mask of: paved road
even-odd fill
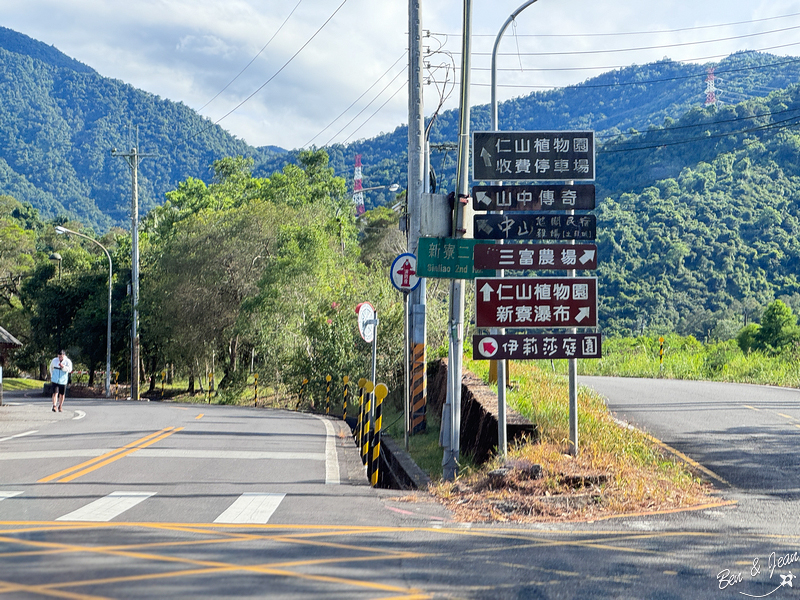
[[[755,595],[769,592],[786,568],[749,575],[754,558],[767,565],[772,551],[778,556],[800,549],[796,512],[792,530],[771,536],[741,519],[741,507],[711,507],[689,513],[624,517],[603,522],[524,527],[467,525],[453,522],[448,513],[425,496],[368,488],[354,448],[340,422],[287,412],[212,406],[69,399],[63,415],[50,413],[47,398],[6,399],[18,405],[0,409],[0,505],[0,600],[22,598],[342,598],[454,598],[740,598],[739,590]],[[720,590],[718,574],[726,569],[746,573],[743,582]],[[781,589],[771,597],[790,597]],[[26,418],[15,421],[12,410]]]

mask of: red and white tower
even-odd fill
[[[712,105],[716,106],[717,102],[716,95],[714,68],[713,67],[708,69],[708,74],[706,80],[706,94],[705,107],[712,106]]]
[[[355,157],[354,182],[354,189],[353,200],[355,207],[357,216],[363,215],[365,211],[364,196],[362,189],[362,173],[361,154],[357,154]]]

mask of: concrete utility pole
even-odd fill
[[[409,0],[409,66],[408,183],[407,187],[408,219],[408,252],[418,256],[418,241],[421,234],[421,217],[423,197],[428,179],[426,155],[423,90],[423,41],[421,15],[421,0]],[[410,293],[409,350],[413,363],[409,384],[415,412],[420,411],[412,421],[412,427],[416,430],[424,425],[424,416],[426,392],[426,280],[422,278],[417,288]]]
[[[125,158],[131,168],[132,178],[131,232],[132,238],[132,281],[131,285],[132,295],[131,366],[131,400],[139,400],[139,384],[140,374],[138,318],[139,280],[138,217],[138,166],[143,158],[157,156],[153,154],[140,154],[135,146],[129,153],[118,153],[115,148],[111,155]]]
[[[472,0],[464,0],[460,97],[460,111],[456,199],[453,211],[453,225],[452,234],[454,238],[464,237],[470,227],[471,213],[469,209],[470,94],[470,79],[472,20]],[[458,473],[458,463],[460,447],[461,391],[463,345],[464,303],[465,280],[453,280],[451,285],[450,306],[450,362],[448,366],[448,386],[450,405],[450,447],[445,449],[443,460],[443,477],[448,480],[454,480]]]

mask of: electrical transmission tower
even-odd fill
[[[705,81],[706,85],[706,89],[705,91],[706,97],[704,105],[706,107],[717,105],[716,91],[714,69],[713,67],[708,69],[707,76]]]
[[[364,196],[362,182],[362,173],[361,154],[357,154],[355,157],[354,182],[354,190],[353,199],[356,209],[356,215],[359,216],[365,213]]]

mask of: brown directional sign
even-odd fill
[[[596,217],[592,215],[567,215],[559,214],[555,215],[528,213],[509,213],[505,214],[474,214],[474,239],[525,239],[548,240],[594,240],[596,236]]]
[[[544,334],[473,335],[473,360],[527,360],[546,359],[601,358],[601,335],[597,333],[554,333]]]
[[[473,186],[472,190],[473,208],[477,211],[553,211],[576,210],[593,210],[596,204],[595,195],[595,186],[591,184],[559,185],[540,184],[536,185],[487,186]]]
[[[476,326],[480,328],[536,328],[597,327],[597,279],[588,277],[544,278],[535,277],[531,278],[476,278]]]
[[[548,181],[595,180],[595,152],[593,131],[497,131],[493,132],[473,132],[473,180],[478,181]]]
[[[482,270],[491,269],[498,270],[502,269],[519,270],[595,270],[597,266],[597,246],[593,244],[525,244],[509,243],[504,245],[494,244],[477,244],[474,248],[474,268]]]

